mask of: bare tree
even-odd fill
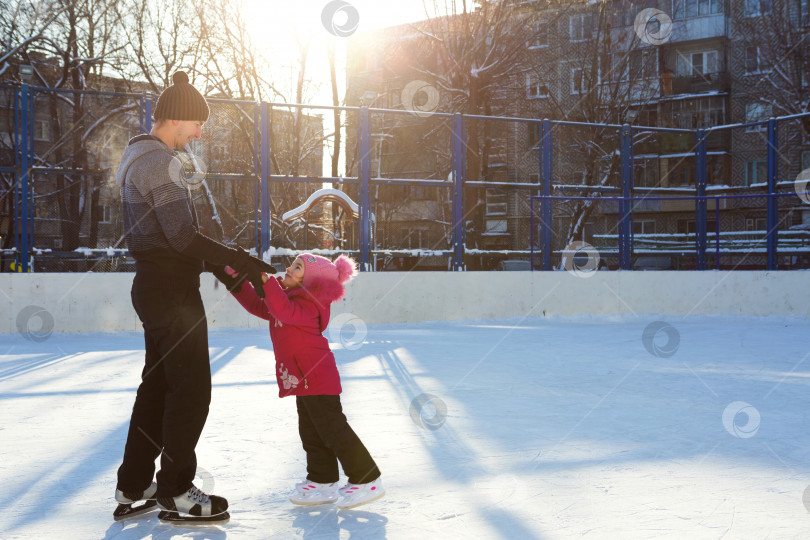
[[[70,171],[51,176],[55,184],[54,195],[58,214],[54,217],[47,215],[49,203],[37,213],[37,219],[47,221],[51,219],[58,222],[63,249],[72,250],[79,246],[81,225],[89,213],[89,243],[94,244],[98,235],[99,207],[99,190],[102,177],[89,171],[96,165],[96,157],[88,153],[86,142],[102,124],[98,120],[109,111],[89,105],[87,96],[80,92],[88,88],[88,77],[99,77],[108,60],[121,49],[117,28],[119,23],[117,0],[53,0],[34,4],[18,2],[2,18],[4,41],[8,47],[2,57],[0,71],[7,72],[11,66],[25,64],[33,66],[34,84],[55,90],[74,90],[79,92],[57,92],[36,93],[34,99],[37,104],[48,104],[49,133],[40,133],[40,139],[49,134],[52,143],[46,148],[36,148],[34,165],[40,167],[59,167]],[[50,200],[37,193],[38,204]]]
[[[632,25],[628,25],[627,14],[635,14],[627,4],[603,2],[580,7],[567,13],[579,24],[552,25],[548,41],[557,45],[550,45],[533,69],[540,81],[556,81],[556,92],[549,91],[550,118],[599,124],[645,124],[650,110],[655,111],[660,93],[660,71],[661,53],[657,46],[639,39]],[[620,162],[619,134],[615,128],[594,127],[590,128],[556,128],[555,133],[555,176],[571,183],[598,188],[609,186],[618,187]],[[577,200],[566,204],[561,210],[567,217],[563,238],[566,245],[582,238],[583,228],[598,204],[594,201]],[[654,136],[648,132],[636,132],[632,142],[635,146],[649,143]],[[589,196],[600,192],[585,188],[578,195]],[[581,36],[560,36],[560,29],[564,33],[581,31]]]
[[[770,109],[775,117],[810,112],[810,12],[807,2],[797,1],[754,2],[749,0],[742,10],[756,10],[757,13],[744,13],[740,21],[739,35],[744,38],[738,42],[743,46],[734,51],[747,76],[740,77],[735,81],[743,92],[751,98],[751,102],[764,105]],[[810,140],[810,117],[801,119],[805,140]],[[801,138],[788,141],[790,145],[802,144]]]

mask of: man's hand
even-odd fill
[[[276,273],[276,269],[272,266],[264,261],[250,255],[240,247],[236,247],[236,254],[231,262],[230,266],[239,274],[239,279],[246,279],[252,284],[254,289],[259,297],[264,298],[265,296],[263,286],[262,272],[267,272],[271,274]]]

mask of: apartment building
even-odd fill
[[[560,3],[547,0],[511,1],[513,17],[531,30],[524,44],[524,56],[512,56],[512,77],[489,96],[488,110],[493,114],[529,118],[698,129],[721,125],[760,121],[805,110],[808,99],[807,75],[809,48],[797,46],[809,30],[807,0],[674,0],[643,2]],[[350,97],[374,96],[376,106],[398,107],[396,96],[402,79],[421,77],[430,84],[429,75],[452,64],[444,53],[424,54],[436,28],[427,22],[366,35],[348,53]],[[634,198],[695,193],[695,139],[693,135],[635,131],[633,150]],[[554,129],[553,181],[556,186],[593,186],[618,188],[620,155],[616,130],[559,126]],[[707,139],[707,181],[710,194],[760,193],[766,178],[767,132],[763,125],[711,132]],[[485,145],[475,148],[484,163],[480,179],[530,184],[539,181],[539,126],[527,123],[504,123],[488,128]],[[479,226],[478,246],[489,250],[526,248],[529,237],[526,200],[532,189],[489,189],[474,201],[480,206],[480,216],[465,203],[473,224]],[[554,204],[555,250],[576,239],[598,244],[617,232],[618,205],[604,203],[589,205],[574,202]],[[695,233],[694,202],[647,200],[637,205],[632,220],[635,235]],[[791,191],[797,174],[810,166],[810,122],[791,121],[779,124],[779,191]],[[720,200],[720,232],[747,231],[760,238],[765,227],[765,198]],[[810,222],[806,204],[797,198],[779,200],[780,229]],[[475,37],[464,33],[470,26],[445,24],[449,40],[493,41],[492,30]],[[718,229],[714,202],[709,201],[708,232]],[[452,97],[443,98],[437,110],[456,111]],[[742,264],[755,266],[762,259],[754,253]],[[392,56],[389,51],[414,50],[412,54]],[[488,52],[498,54],[497,42]],[[578,194],[560,189],[555,194]],[[739,257],[723,263],[739,264]]]

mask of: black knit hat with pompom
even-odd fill
[[[188,75],[183,71],[176,71],[173,76],[173,85],[165,89],[158,99],[153,115],[155,120],[164,119],[199,121],[204,122],[208,120],[210,111],[205,99],[189,82]]]

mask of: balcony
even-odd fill
[[[695,136],[691,134],[667,133],[660,134],[660,142],[659,151],[663,154],[679,153],[690,154],[694,153],[695,149]],[[728,129],[719,131],[713,131],[709,133],[706,139],[706,143],[707,151],[729,151],[731,144],[731,133]]]
[[[712,91],[725,92],[729,90],[730,86],[730,78],[728,72],[720,72],[718,73],[703,74],[688,76],[674,77],[671,80],[672,85],[671,90],[672,95],[704,93]]]
[[[723,12],[717,14],[673,20],[671,33],[668,42],[671,43],[680,43],[691,41],[706,39],[717,38],[726,36],[727,18]]]
[[[682,43],[701,40],[722,38],[727,36],[728,18],[725,13],[719,13],[672,19],[665,13],[672,23],[668,34],[665,27],[651,26],[649,30],[653,37],[661,40],[659,44]],[[610,32],[611,42],[617,51],[626,49],[637,35],[634,21],[623,19],[620,23],[611,25]]]

